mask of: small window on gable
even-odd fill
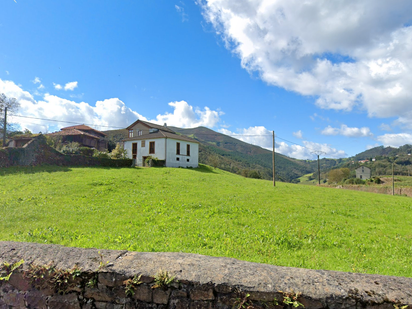
[[[154,154],[155,152],[155,142],[153,141],[154,142],[149,142],[149,154]]]
[[[178,141],[176,144],[176,154],[179,155],[180,153],[180,144]]]
[[[139,130],[138,132],[138,136],[141,136],[143,134],[142,130]]]
[[[141,143],[141,147],[145,147],[145,140],[142,140]]]
[[[129,138],[133,137],[133,130],[129,130],[128,138],[129,136]]]

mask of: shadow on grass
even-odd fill
[[[67,172],[72,171],[72,168],[87,168],[104,169],[108,170],[109,169],[116,169],[129,168],[127,167],[122,167],[100,166],[69,166],[47,165],[42,165],[40,166],[16,166],[4,168],[0,168],[0,176],[10,175],[15,174],[32,174],[44,172],[50,173],[57,172]]]
[[[205,173],[216,173],[212,167],[202,164],[199,164],[198,168],[194,168],[193,171],[195,171]]]
[[[0,168],[0,176],[2,176],[14,174],[33,174],[43,172],[51,173],[56,172],[66,172],[71,171],[71,168],[66,166],[41,165],[43,166],[16,166],[4,168]]]

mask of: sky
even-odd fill
[[[0,92],[20,101],[20,108],[8,117],[19,129],[45,133],[76,124],[87,124],[99,130],[123,129],[138,119],[185,128],[203,126],[265,148],[272,149],[272,130],[276,136],[276,152],[298,159],[316,159],[316,152],[327,158],[342,158],[352,156],[376,146],[398,147],[412,142],[412,0],[304,0],[93,0],[84,1],[20,0],[2,0],[0,26]]]

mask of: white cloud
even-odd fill
[[[254,127],[250,127],[246,129],[239,129],[238,132],[232,132],[226,129],[221,129],[218,131],[224,134],[229,135],[250,144],[257,145],[267,149],[272,149],[273,145],[272,131],[267,130],[264,126],[256,126]]]
[[[290,145],[285,142],[276,140],[276,152],[280,153],[287,156],[299,159],[313,159],[317,158],[314,152],[322,152],[325,157],[332,158],[337,158],[346,157],[347,155],[344,151],[335,149],[329,145],[307,141],[303,141],[304,145],[292,144]],[[272,151],[273,143],[272,131],[267,130],[264,126],[256,126],[245,129],[241,129],[235,133],[225,129],[218,130],[222,133],[254,145],[260,146]]]
[[[39,77],[35,77],[33,81],[31,81],[35,84],[39,84],[39,87],[38,85],[37,89],[44,89],[45,87],[41,82],[40,78]]]
[[[372,145],[367,145],[366,148],[368,150],[376,147],[381,146],[380,144],[376,143]]]
[[[68,91],[67,90],[73,91],[76,88],[78,87],[78,82],[76,81],[72,81],[74,82],[69,82],[65,84],[64,89],[64,90]]]
[[[303,135],[301,130],[296,131],[298,132],[293,132],[293,135],[298,138],[301,139],[303,138]]]
[[[157,115],[156,119],[150,121],[161,124],[167,123],[167,125],[172,126],[176,126],[184,128],[188,128],[201,126],[214,127],[220,120],[220,115],[223,115],[223,112],[210,110],[210,108],[206,107],[202,111],[198,108],[194,109],[185,101],[177,101],[175,102],[170,102],[169,106],[173,107],[174,109],[173,113],[168,113],[161,115]]]
[[[380,126],[380,129],[384,131],[392,131],[392,129],[390,125],[382,123]]]
[[[53,83],[53,85],[56,90],[60,90],[64,88],[59,84]]]
[[[112,129],[125,128],[138,119],[147,120],[147,118],[137,112],[126,106],[124,102],[117,98],[112,98],[96,102],[94,106],[85,102],[77,102],[46,93],[40,100],[35,100],[32,95],[11,81],[5,81],[0,79],[0,93],[4,93],[9,97],[15,97],[20,103],[20,109],[16,114],[34,118],[14,117],[10,117],[11,122],[18,123],[22,129],[28,129],[34,132],[49,132],[72,124],[87,124],[100,130],[107,130]],[[172,102],[168,104],[174,109],[173,113],[159,114],[155,120],[149,120],[160,124],[166,122],[170,125],[182,127],[207,126],[212,127],[216,125],[220,119],[219,116],[223,114],[222,112],[210,110],[207,106],[203,109],[195,109],[183,100],[179,102]],[[58,122],[37,120],[32,118],[52,119],[59,120]]]
[[[381,142],[385,147],[389,146],[394,147],[399,147],[406,144],[412,144],[412,134],[404,133],[400,133],[398,134],[386,134],[377,137],[377,140]]]
[[[341,127],[339,128],[334,128],[330,126],[326,127],[321,133],[321,134],[326,135],[342,135],[348,137],[372,137],[373,135],[368,127],[356,128],[358,127],[349,127],[346,125],[341,125]]]
[[[7,71],[5,71],[7,75],[11,74],[8,72],[10,71],[5,70]]]
[[[188,21],[188,14],[185,13],[185,11],[184,7],[176,5],[175,4],[175,8],[177,12],[181,15],[182,21],[183,22]]]
[[[405,122],[412,120],[411,112],[406,119],[404,113],[412,109],[412,90],[409,86],[412,81],[412,34],[412,26],[404,26],[410,24],[412,13],[412,1],[399,0],[395,4],[389,1],[363,0],[336,1],[294,0],[205,0],[200,3],[205,17],[222,37],[227,47],[240,58],[242,67],[249,71],[259,72],[262,79],[268,83],[300,94],[318,97],[316,103],[320,108],[350,111],[355,108],[366,110],[369,116],[384,117],[405,117]]]
[[[35,77],[33,81],[31,81],[35,84],[41,84],[41,81],[39,77]]]

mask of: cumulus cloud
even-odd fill
[[[384,131],[392,131],[392,129],[390,125],[382,123],[380,126],[380,129]]]
[[[321,134],[326,135],[342,135],[348,137],[369,137],[373,136],[373,135],[368,127],[356,128],[358,127],[349,127],[346,125],[341,125],[341,127],[339,128],[334,128],[330,126],[327,127],[323,130],[322,130]]]
[[[77,81],[72,81],[74,82],[70,82],[66,83],[63,87],[61,84],[53,83],[53,85],[56,90],[60,90],[64,89],[66,91],[72,91],[79,86]]]
[[[73,91],[76,88],[78,87],[78,82],[76,81],[72,81],[74,82],[69,82],[65,84],[64,89],[64,90],[68,91],[67,90]]]
[[[303,135],[301,130],[296,131],[298,132],[293,132],[293,135],[298,138],[301,139],[303,138]]]
[[[157,115],[156,119],[150,121],[161,124],[168,123],[166,124],[170,126],[176,126],[184,128],[188,128],[201,126],[214,127],[220,120],[220,115],[223,115],[223,112],[219,111],[214,111],[207,107],[202,110],[198,108],[195,109],[191,106],[185,101],[178,101],[174,102],[170,102],[169,106],[173,107],[174,109],[173,113],[168,113],[161,115]]]
[[[299,0],[204,0],[200,2],[205,18],[215,27],[216,31],[224,40],[228,49],[240,58],[242,67],[251,72],[258,72],[264,82],[304,95],[317,97],[316,103],[320,108],[349,111],[355,108],[366,110],[369,116],[382,117],[404,117],[403,123],[411,122],[412,113],[404,114],[412,108],[412,66],[412,28],[411,24],[412,2],[404,0],[394,2],[373,0],[325,1],[308,0],[303,2]]]
[[[11,115],[10,120],[20,125],[22,129],[28,129],[34,132],[49,132],[72,124],[88,124],[100,130],[104,130],[125,128],[138,119],[151,121],[161,124],[165,123],[181,127],[187,127],[204,126],[213,127],[219,122],[222,112],[210,110],[207,106],[203,109],[195,109],[184,101],[168,103],[174,109],[172,113],[159,114],[154,120],[148,119],[137,112],[126,106],[124,102],[117,98],[112,98],[96,102],[94,106],[85,102],[77,102],[46,93],[40,100],[36,100],[29,92],[24,90],[12,81],[0,80],[0,93],[4,93],[9,97],[15,97],[20,103],[20,109],[14,117]],[[43,121],[34,118],[51,119],[59,121]]]
[[[394,147],[399,147],[406,144],[412,144],[412,134],[404,133],[400,133],[398,134],[386,134],[377,137],[377,140],[381,142],[385,147],[389,146]]]
[[[313,159],[317,158],[314,152],[321,152],[325,157],[334,158],[340,158],[348,156],[344,151],[335,149],[329,145],[307,141],[303,141],[303,145],[293,144],[289,144],[283,141],[276,141],[275,148],[277,152],[287,156],[299,159]],[[226,129],[218,130],[222,133],[233,137],[248,143],[272,150],[273,144],[272,132],[262,126],[256,126],[245,129],[240,129],[236,132],[232,132]]]
[[[31,81],[35,84],[39,84],[40,85],[36,88],[39,89],[43,89],[45,88],[43,84],[42,84],[40,79],[39,77],[35,77],[33,81]]]

